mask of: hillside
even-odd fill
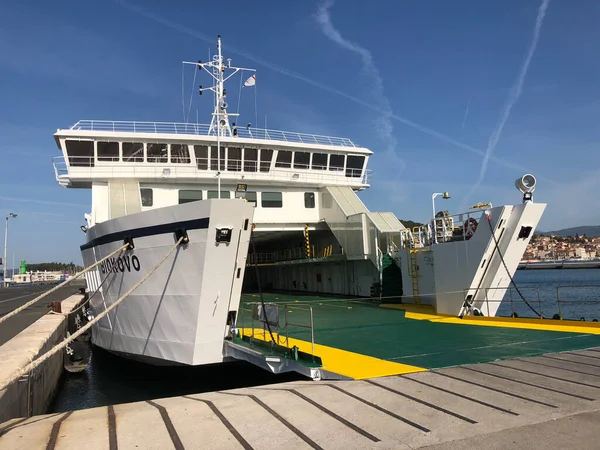
[[[543,235],[555,235],[564,237],[577,235],[581,236],[585,234],[587,237],[591,237],[600,236],[600,225],[595,226],[582,226],[570,228],[563,229],[555,231],[545,232],[540,231],[538,234]]]

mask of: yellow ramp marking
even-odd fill
[[[591,334],[600,335],[600,323],[594,322],[585,322],[564,320],[538,319],[505,318],[495,317],[466,316],[462,319],[453,317],[439,317],[436,321],[447,323],[482,326],[525,329],[576,333]]]
[[[382,304],[380,307],[405,311],[405,318],[416,320],[428,320],[434,322],[450,323],[454,324],[524,329],[563,332],[591,334],[600,334],[600,322],[589,322],[566,320],[515,318],[475,316],[466,316],[461,319],[454,316],[436,314],[434,308],[428,305],[398,304]]]
[[[426,320],[437,319],[441,317],[435,313],[435,309],[429,305],[400,304],[381,304],[380,307],[384,308],[401,310],[405,310],[405,317],[409,319],[420,320]]]
[[[596,334],[600,335],[600,322],[586,322],[580,321],[526,318],[471,316],[466,316],[461,319],[454,316],[436,314],[434,308],[428,305],[398,304],[383,304],[379,307],[402,310],[405,310],[405,318],[416,320],[428,320],[432,322],[448,323],[466,325],[524,329],[589,334]]]
[[[334,373],[357,380],[427,371],[429,369],[389,361],[332,347],[327,346],[315,343],[314,348],[314,354],[321,358],[323,365],[322,369]],[[292,338],[289,338],[288,347],[297,346],[301,352],[312,354],[312,346],[311,342]],[[271,340],[267,331],[266,335],[261,331],[254,333],[255,338],[267,341]],[[251,329],[239,329],[246,337],[251,335]],[[282,336],[279,345],[285,345],[285,340]],[[277,334],[273,333],[275,340],[277,340]]]

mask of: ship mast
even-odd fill
[[[240,71],[245,71],[256,72],[255,69],[235,67],[231,65],[231,58],[227,59],[226,65],[223,59],[221,44],[221,35],[217,36],[217,53],[213,56],[211,61],[204,63],[200,61],[196,62],[190,62],[184,61],[184,64],[189,64],[197,66],[198,70],[204,70],[213,78],[214,84],[210,87],[199,86],[199,95],[208,90],[213,92],[215,96],[215,105],[208,133],[209,136],[217,135],[217,163],[218,165],[216,175],[218,182],[218,198],[221,198],[220,180],[221,162],[220,141],[222,136],[232,136],[236,134],[232,132],[229,120],[229,116],[238,116],[238,114],[227,113],[226,90],[223,84]],[[227,76],[226,71],[232,71]]]

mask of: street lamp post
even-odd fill
[[[433,221],[433,225],[434,243],[438,244],[437,243],[437,225],[435,215],[436,217],[435,200],[436,197],[441,195],[443,199],[449,199],[451,195],[447,192],[442,192],[444,193],[433,193],[432,195],[432,199]]]
[[[4,275],[3,280],[4,278],[4,287],[8,286],[7,285],[7,280],[6,282],[7,274],[7,254],[8,232],[8,227],[9,219],[18,217],[17,216],[17,214],[13,213],[9,213],[6,217],[5,233],[4,250],[4,256],[2,261],[3,263]]]

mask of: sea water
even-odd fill
[[[567,319],[592,321],[594,319],[600,320],[600,269],[544,269],[540,270],[517,270],[514,277],[514,283],[506,294],[497,314],[499,316],[510,316],[514,311],[520,317],[538,317],[539,312],[546,318],[551,318],[556,314],[560,314],[563,319]],[[523,297],[531,307],[527,306],[519,294],[519,290]]]

